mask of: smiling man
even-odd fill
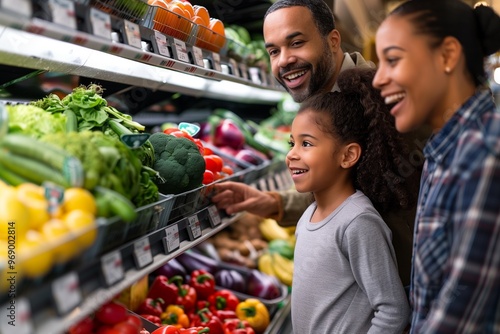
[[[342,51],[340,33],[336,28],[331,10],[323,0],[284,0],[275,2],[268,10],[264,18],[263,32],[266,48],[270,56],[272,72],[276,79],[290,94],[296,102],[302,102],[312,95],[322,91],[339,90],[335,84],[340,71],[354,67],[362,67],[373,66],[364,60],[360,53],[356,52],[350,54]]]

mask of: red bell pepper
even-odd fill
[[[233,318],[235,319],[229,319],[225,321],[224,322],[223,326],[224,330],[224,334],[255,334],[255,332],[248,322],[244,320],[241,320],[237,318]]]
[[[198,326],[200,327],[194,327],[179,329],[179,334],[199,334],[210,333],[210,331],[208,327],[202,327]]]
[[[178,296],[178,288],[176,284],[171,282],[176,276],[173,277],[169,280],[165,275],[160,275],[155,277],[147,296],[148,298],[155,299],[161,298],[165,305],[175,304]]]
[[[177,327],[170,325],[165,325],[167,326],[162,326],[159,328],[153,331],[151,334],[180,334],[179,330]]]
[[[209,296],[208,301],[210,304],[210,308],[214,314],[216,310],[228,310],[235,311],[237,306],[240,301],[238,297],[231,291],[226,289],[222,289],[215,292]]]
[[[164,302],[162,298],[159,298],[155,299],[147,297],[139,306],[135,312],[141,314],[148,314],[158,316],[160,316],[163,311],[163,308]]]
[[[213,314],[216,316],[223,322],[227,319],[233,319],[237,318],[236,312],[235,311],[227,310],[212,310]]]
[[[215,279],[213,275],[207,271],[203,269],[198,269],[200,270],[195,270],[191,273],[191,277],[189,283],[189,285],[193,287],[196,291],[198,300],[206,300],[209,296],[215,292]]]
[[[162,322],[160,317],[155,315],[147,314],[140,314],[141,317],[158,326],[162,326]]]
[[[192,324],[194,326],[204,326],[210,329],[209,334],[224,334],[223,324],[221,320],[213,314],[212,314],[208,308],[205,308],[198,311],[196,315],[193,319]]]
[[[178,294],[176,300],[173,304],[179,305],[179,306],[183,307],[185,312],[188,313],[192,312],[195,308],[197,299],[197,294],[195,289],[188,284],[182,284],[183,278],[180,276],[174,276],[170,281],[174,282],[178,288]]]

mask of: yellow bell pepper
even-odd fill
[[[174,305],[168,305],[164,313],[162,313],[160,317],[163,324],[168,325],[172,325],[178,328],[188,328],[190,324],[189,316],[185,314],[184,310],[180,306]]]
[[[266,306],[259,300],[255,298],[248,298],[237,305],[236,309],[236,313],[237,317],[241,320],[246,320],[254,330],[258,333],[263,333],[268,326],[270,322],[270,315],[268,310]]]

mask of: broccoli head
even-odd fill
[[[154,149],[155,157],[155,162],[153,167],[166,182],[158,185],[159,191],[164,194],[177,194],[194,189],[202,185],[203,176],[205,169],[205,163],[204,159],[195,143],[186,138],[180,138],[159,132],[151,135],[149,139]]]

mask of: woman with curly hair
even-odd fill
[[[344,70],[338,78],[339,92],[330,92],[314,96],[303,102],[292,124],[290,143],[291,149],[285,158],[297,190],[302,193],[312,193],[314,200],[299,220],[296,231],[295,262],[292,301],[292,325],[295,333],[402,333],[408,323],[410,311],[407,298],[398,272],[396,259],[391,241],[391,232],[381,217],[380,213],[397,207],[406,207],[412,200],[404,179],[391,179],[391,175],[396,175],[405,149],[387,108],[379,93],[371,85],[375,69],[356,69]]]

